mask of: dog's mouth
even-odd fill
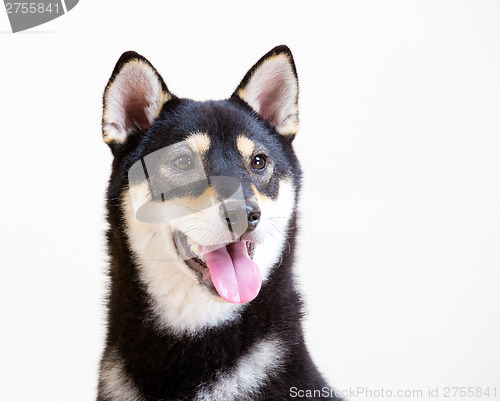
[[[259,293],[261,286],[260,270],[256,263],[252,260],[255,244],[248,241],[238,240],[230,243],[211,246],[206,246],[198,244],[184,234],[177,231],[175,235],[179,253],[184,259],[187,265],[197,274],[201,284],[205,285],[212,293],[217,294],[225,300],[232,303],[245,303],[254,299]]]

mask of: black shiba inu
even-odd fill
[[[291,144],[298,129],[298,81],[292,54],[286,46],[278,46],[265,55],[251,68],[228,100],[200,102],[176,97],[170,91],[154,67],[142,55],[127,51],[119,59],[104,93],[103,136],[114,156],[107,197],[109,230],[107,236],[110,259],[107,340],[101,363],[97,400],[156,400],[280,400],[301,398],[289,389],[315,391],[316,399],[336,399],[323,391],[327,385],[310,358],[304,342],[301,325],[302,307],[292,274],[297,226],[297,200],[300,187],[301,171]]]

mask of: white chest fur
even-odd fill
[[[247,399],[251,400],[253,394],[255,394],[266,381],[278,372],[282,365],[286,355],[283,347],[277,339],[273,338],[266,338],[255,344],[251,350],[246,355],[242,356],[232,371],[228,373],[219,374],[215,381],[201,387],[194,401],[246,400]]]
[[[193,401],[222,401],[251,400],[253,395],[271,378],[278,373],[286,357],[285,349],[277,338],[270,337],[264,339],[257,343],[245,354],[239,360],[231,371],[220,372],[216,374],[216,378],[213,382],[201,384]],[[144,401],[134,384],[132,379],[128,377],[124,369],[123,362],[115,350],[111,350],[102,361],[100,376],[102,394],[113,401]]]

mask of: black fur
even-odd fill
[[[302,329],[302,303],[294,285],[292,272],[297,226],[295,209],[287,235],[288,245],[279,264],[274,268],[270,277],[263,285],[260,294],[246,306],[240,319],[202,332],[198,335],[180,337],[157,329],[149,311],[149,295],[139,277],[135,259],[127,242],[120,196],[127,186],[127,170],[139,159],[155,150],[182,140],[191,132],[207,132],[212,142],[207,159],[212,163],[206,166],[208,174],[237,176],[242,182],[250,181],[238,158],[235,146],[236,136],[243,131],[266,150],[273,164],[273,176],[267,180],[253,180],[259,191],[271,198],[276,198],[279,178],[292,177],[296,187],[300,188],[301,172],[290,139],[277,133],[271,124],[264,120],[237,96],[233,95],[228,100],[200,102],[174,97],[166,103],[156,121],[144,133],[138,130],[130,135],[124,144],[110,144],[114,157],[107,195],[107,218],[109,225],[107,240],[110,263],[109,267],[110,287],[108,299],[108,320],[105,357],[111,348],[116,349],[124,362],[127,375],[131,378],[145,400],[189,400],[194,396],[200,384],[210,382],[217,372],[230,371],[240,357],[258,340],[272,333],[282,340],[287,350],[287,358],[279,376],[271,378],[252,399],[257,400],[290,400],[290,388],[307,389],[320,389],[327,385],[313,363],[305,346]],[[124,64],[131,59],[147,60],[136,53],[127,52],[120,58],[111,77],[108,88]],[[269,56],[281,52],[289,54],[295,72],[290,50],[283,45],[274,49],[256,64],[255,68]],[[106,401],[100,387],[97,401]],[[251,69],[238,88],[246,85]],[[161,79],[164,91],[169,90]],[[313,399],[334,399],[330,398],[308,398]]]

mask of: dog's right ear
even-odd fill
[[[231,97],[238,98],[247,104],[258,114],[272,125],[278,133],[292,140],[299,129],[298,106],[298,82],[297,73],[291,51],[287,46],[283,45],[274,48],[262,57],[247,73]]]
[[[124,143],[132,132],[139,131],[144,131],[149,128],[160,113],[164,104],[175,97],[169,91],[162,78],[148,60],[133,51],[123,53],[118,61],[104,92],[103,101],[102,133],[104,141],[112,147]]]

